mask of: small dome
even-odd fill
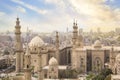
[[[49,60],[49,65],[57,65],[58,64],[57,60],[53,57]]]
[[[95,40],[94,47],[95,48],[101,48],[102,46],[101,42],[98,40],[96,42]]]
[[[33,47],[40,47],[44,45],[44,41],[38,36],[35,37],[31,40],[29,44],[30,48]]]

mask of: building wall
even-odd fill
[[[39,67],[38,63],[39,61],[38,62],[39,59],[38,54],[31,54],[31,64],[32,62],[31,66],[34,67],[34,72],[37,72]],[[47,59],[47,54],[43,54],[42,57],[42,66],[46,66],[48,64]]]
[[[60,56],[59,54],[60,60],[60,65],[70,65],[71,63],[71,47],[67,47],[61,50],[60,51]]]
[[[92,71],[99,71],[103,69],[104,67],[104,50],[98,49],[94,49],[96,50],[92,50]]]

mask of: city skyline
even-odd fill
[[[103,32],[113,30],[113,28],[120,27],[120,15],[119,17],[120,11],[120,4],[119,6],[120,1],[118,0],[77,0],[35,0],[37,1],[29,0],[31,1],[23,0],[1,0],[0,5],[0,32],[3,32],[8,30],[10,31],[14,31],[14,29],[16,17],[19,17],[21,22],[22,30],[22,31],[26,31],[27,26],[28,27],[35,32],[51,32],[56,30],[59,31],[66,31],[67,27],[71,32],[74,19],[76,19],[78,24],[79,29],[80,28],[82,28],[86,31],[91,30],[89,29],[97,30],[98,27],[102,29]]]

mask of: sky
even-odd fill
[[[17,17],[21,18],[20,19],[20,23],[22,31],[23,32],[27,31],[27,27],[34,32],[45,32],[60,31],[65,32],[67,29],[67,27],[69,31],[72,31],[72,28],[74,20],[78,23],[78,27],[83,29],[85,31],[93,30],[94,31],[98,29],[96,28],[101,28],[101,32],[102,30],[104,32],[113,30],[118,27],[120,28],[120,0],[0,0],[0,32],[8,31],[14,31],[15,23]]]

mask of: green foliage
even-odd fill
[[[6,48],[4,51],[4,55],[9,55],[10,54],[8,50]]]
[[[104,79],[107,80],[111,80],[111,75],[109,75]]]
[[[92,80],[106,80],[104,79],[109,80],[110,80],[110,76],[107,75],[113,74],[112,70],[110,69],[103,69],[99,74],[95,76]]]
[[[105,78],[105,76],[103,75],[99,75],[95,76],[92,80],[104,80]]]
[[[92,73],[90,73],[86,78],[86,80],[90,80],[96,76]]]
[[[69,78],[74,79],[72,78],[77,78],[77,71],[74,69],[69,69],[61,71],[59,77],[62,78]]]
[[[101,71],[100,75],[104,75],[106,78],[109,74],[113,74],[113,73],[111,69],[105,69]]]

